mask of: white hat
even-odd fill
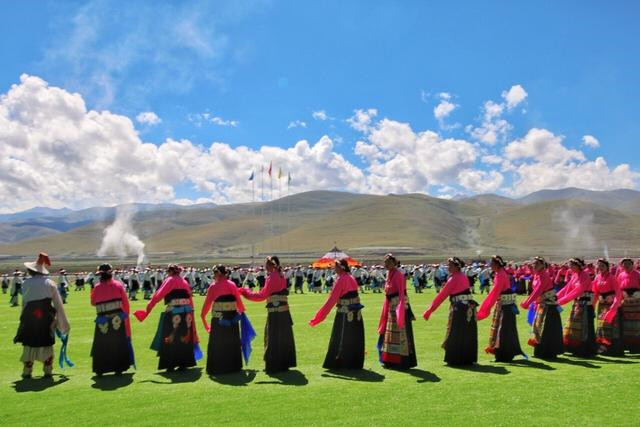
[[[40,253],[37,260],[34,262],[25,262],[24,264],[27,269],[44,275],[48,275],[49,273],[45,266],[51,266],[51,262],[48,255],[45,253]]]

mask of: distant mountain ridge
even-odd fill
[[[640,192],[634,190],[592,191],[570,188],[561,190],[543,190],[518,199],[491,194],[479,195],[457,200],[446,200],[422,194],[370,195],[331,191],[315,191],[300,193],[269,202],[195,206],[134,204],[134,228],[150,252],[183,254],[240,254],[281,252],[316,253],[332,247],[335,241],[344,250],[364,251],[368,248],[401,248],[408,253],[422,254],[463,253],[474,255],[498,252],[507,256],[543,254],[599,255],[605,249],[623,254],[637,252],[640,240]],[[40,207],[0,221],[0,255],[29,255],[42,250],[69,256],[85,256],[94,254],[100,244],[104,228],[113,221],[116,207],[78,210],[48,210]]]

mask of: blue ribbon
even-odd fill
[[[563,312],[563,308],[559,305],[557,305],[556,308],[558,312],[558,313],[562,313]]]
[[[527,321],[529,325],[533,325],[535,317],[536,311],[535,305],[531,304],[529,308],[528,313]]]
[[[511,309],[514,314],[515,315],[519,315],[519,311],[517,306],[515,305],[517,304],[511,304]]]
[[[384,337],[384,334],[380,334],[379,337],[377,344],[377,347],[379,355],[379,361],[382,365],[384,363],[382,357],[382,349]]]
[[[242,351],[245,362],[245,365],[249,363],[250,356],[252,351],[251,342],[257,335],[248,317],[245,313],[240,314],[241,334],[241,343]]]
[[[194,357],[196,361],[201,359],[203,358],[203,354],[198,343],[194,343]]]
[[[68,334],[64,335],[58,330],[56,330],[56,336],[61,340],[62,344],[60,349],[59,360],[59,365],[62,370],[65,364],[69,367],[73,367],[74,363],[68,358],[67,353],[67,349],[69,336]]]

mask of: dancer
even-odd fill
[[[55,341],[54,330],[60,331],[63,342],[63,349],[66,345],[66,336],[69,332],[70,328],[66,315],[62,299],[54,282],[47,278],[49,272],[46,267],[51,265],[48,255],[40,252],[37,261],[24,263],[30,276],[23,283],[23,304],[18,331],[14,339],[14,343],[22,343],[23,349],[21,360],[23,364],[23,370],[22,377],[26,379],[32,376],[33,363],[37,360],[43,363],[44,378],[51,378],[53,366],[53,346]]]
[[[407,295],[405,277],[397,268],[399,264],[395,256],[387,254],[384,259],[384,264],[388,272],[384,290],[386,294],[378,327],[379,340],[378,345],[381,363],[387,368],[407,369],[417,366],[417,361],[412,326],[411,322],[415,320]]]
[[[598,301],[597,315],[596,342],[599,344],[598,353],[610,356],[620,356],[624,355],[624,350],[622,340],[622,324],[619,313],[623,297],[622,291],[618,285],[615,277],[610,271],[610,265],[608,259],[600,258],[597,263],[597,274],[593,282],[594,301]]]
[[[640,272],[634,269],[633,262],[630,258],[626,258],[621,261],[617,277],[618,284],[623,294],[622,311],[622,324],[624,348],[633,354],[640,353]]]
[[[561,306],[573,301],[572,311],[564,329],[564,342],[566,350],[574,355],[579,357],[590,358],[595,356],[597,352],[597,347],[595,339],[594,318],[595,318],[593,297],[594,297],[592,282],[587,271],[585,269],[585,261],[579,258],[572,258],[569,262],[569,267],[573,273],[570,280],[567,284],[558,294],[558,304]]]
[[[292,327],[293,323],[289,309],[288,300],[288,292],[285,279],[282,273],[280,262],[278,256],[269,256],[266,260],[265,267],[268,275],[264,287],[258,292],[252,292],[245,288],[240,289],[241,294],[248,300],[256,302],[267,300],[267,320],[265,325],[264,342],[265,350],[264,354],[265,368],[266,373],[277,373],[296,366],[296,354],[294,337]]]
[[[446,336],[442,346],[445,351],[444,361],[450,366],[465,365],[471,365],[477,362],[477,329],[476,312],[477,304],[473,299],[468,278],[462,271],[465,264],[459,257],[453,257],[448,260],[448,269],[450,276],[445,285],[436,296],[431,305],[423,314],[424,320],[429,320],[430,316],[442,303],[449,296],[450,304],[449,317]]]
[[[494,274],[494,280],[493,287],[478,311],[478,320],[483,320],[489,316],[491,308],[496,304],[492,325],[490,330],[489,345],[485,350],[487,353],[494,354],[496,362],[511,362],[516,355],[522,355],[527,358],[520,346],[518,335],[516,316],[518,312],[516,304],[516,295],[512,289],[510,281],[505,269],[506,264],[501,256],[496,255],[491,258],[490,267]]]
[[[150,348],[156,350],[159,358],[158,370],[166,369],[169,373],[176,368],[183,370],[196,365],[196,361],[202,357],[193,315],[194,309],[191,290],[188,284],[180,275],[182,268],[172,263],[167,269],[168,277],[154,294],[144,310],[138,310],[134,314],[139,321],[144,321],[158,302],[164,299],[165,311],[160,314],[160,319],[156,333]]]
[[[21,272],[15,269],[11,283],[10,298],[9,304],[10,303],[12,307],[17,307],[19,304],[19,297],[22,293],[22,285],[23,281],[21,276]]]
[[[358,284],[356,280],[351,274],[347,261],[343,259],[335,262],[335,271],[337,275],[337,280],[330,294],[325,303],[309,323],[312,327],[324,321],[333,307],[337,307],[335,320],[333,326],[328,349],[323,365],[324,369],[362,369],[364,360],[364,350],[365,346],[363,321],[361,313],[362,307],[358,293]]]
[[[557,303],[557,297],[553,281],[547,271],[546,261],[539,256],[533,259],[533,290],[531,294],[520,306],[524,309],[536,314],[529,322],[532,326],[531,333],[528,344],[534,347],[534,357],[545,359],[554,359],[564,351],[562,323],[560,315],[561,310]]]
[[[244,306],[239,289],[236,284],[227,278],[228,271],[225,266],[219,265],[214,268],[214,282],[209,286],[204,304],[201,313],[201,318],[206,331],[210,334],[209,338],[207,364],[207,374],[214,375],[236,372],[242,370],[242,359],[244,354],[245,363],[248,363],[251,350],[251,342],[256,335],[251,324],[246,316]],[[213,307],[211,326],[207,321],[207,315]]]
[[[98,269],[99,282],[91,292],[91,304],[96,307],[97,315],[95,323],[94,339],[91,351],[93,372],[99,377],[106,373],[114,372],[118,376],[132,365],[135,367],[133,348],[131,344],[131,333],[129,317],[130,308],[125,289],[122,283],[113,279],[112,267],[108,264],[101,264]]]

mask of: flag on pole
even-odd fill
[[[253,170],[248,180],[251,181],[255,180],[254,179],[254,172]]]
[[[270,162],[270,167],[269,165],[268,174],[270,178],[272,175],[272,162]]]
[[[283,175],[282,170],[283,169],[279,168],[278,175],[278,179],[282,178]]]

